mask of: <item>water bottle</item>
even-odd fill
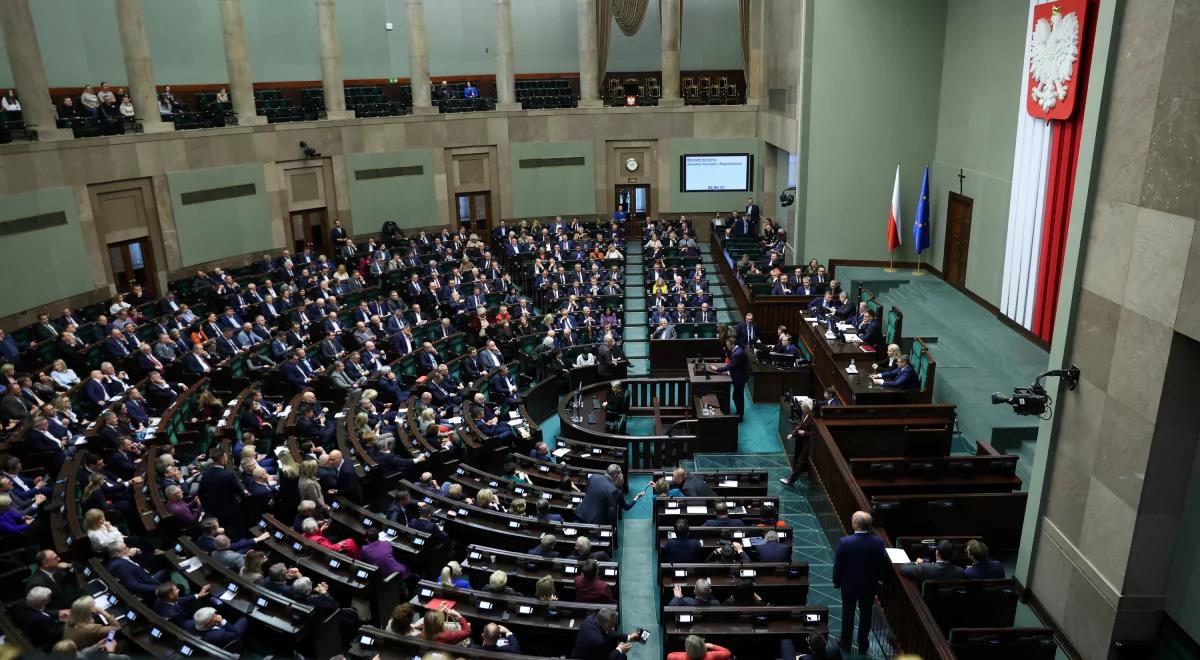
[[[856,370],[855,361],[852,357],[848,370],[848,371],[853,372],[857,371]]]

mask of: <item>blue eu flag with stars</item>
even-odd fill
[[[929,172],[928,164],[925,168],[913,229],[915,249],[918,254],[929,247],[930,235]]]

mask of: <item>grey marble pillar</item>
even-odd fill
[[[340,46],[337,32],[336,17],[336,0],[315,0],[316,4],[318,29],[319,33],[322,80],[326,118],[330,120],[348,119],[354,116],[353,112],[346,110],[343,78],[340,57]]]
[[[682,106],[680,95],[680,73],[679,50],[681,29],[680,18],[681,0],[661,0],[661,57],[662,79],[660,106]]]
[[[410,77],[413,105],[412,111],[414,115],[437,114],[437,109],[432,106],[427,41],[425,25],[423,0],[408,0]]]
[[[511,0],[495,0],[497,16],[496,21],[497,32],[496,73],[497,110],[518,110],[522,107],[515,101],[515,72],[513,54],[513,39],[511,5]]]
[[[580,94],[579,107],[603,107],[599,96],[598,63],[598,50],[597,0],[578,0],[578,30],[580,81]]]
[[[219,10],[229,83],[228,91],[231,95],[233,109],[239,125],[254,125],[267,123],[266,116],[257,116],[253,92],[253,81],[246,43],[245,35],[242,0],[219,0]]]
[[[163,122],[158,111],[158,100],[140,0],[115,0],[116,18],[123,51],[129,92],[135,111],[135,115],[141,122],[143,131],[147,133],[170,131],[175,127],[169,122]]]
[[[72,131],[56,129],[56,111],[50,98],[47,80],[28,0],[2,0],[0,4],[0,23],[18,98],[22,107],[22,113],[26,126],[36,131],[39,140],[71,139]]]

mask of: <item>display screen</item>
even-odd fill
[[[680,156],[680,192],[700,192],[751,191],[752,187],[753,156],[749,154],[694,154]]]

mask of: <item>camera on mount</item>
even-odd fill
[[[1042,384],[1042,380],[1048,376],[1056,376],[1064,378],[1069,390],[1076,390],[1080,376],[1080,370],[1074,366],[1064,369],[1051,370],[1038,375],[1030,387],[1015,387],[1011,396],[997,392],[990,397],[993,405],[1008,404],[1018,416],[1037,416],[1047,418],[1052,414],[1052,400]]]
[[[318,158],[322,155],[317,150],[303,141],[299,142],[299,146],[305,158]]]
[[[793,205],[795,202],[795,196],[797,190],[795,186],[790,186],[780,193],[779,200],[781,206],[786,207]]]

